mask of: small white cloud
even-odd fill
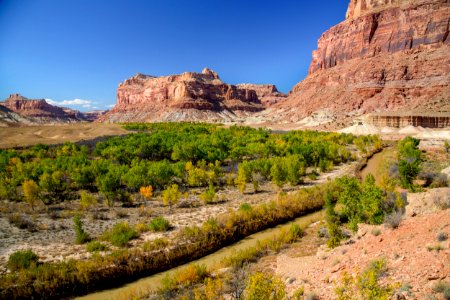
[[[109,108],[113,108],[115,105],[115,104],[111,104],[106,106]]]
[[[91,106],[94,102],[90,100],[76,99],[71,100],[55,101],[51,99],[45,99],[47,103],[48,103],[52,105],[65,106],[81,106],[86,107],[86,105],[89,106]]]

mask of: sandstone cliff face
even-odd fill
[[[99,121],[118,122],[131,122],[135,121],[142,122],[165,121],[238,121],[255,112],[263,111],[264,107],[258,96],[258,91],[266,97],[275,96],[283,97],[273,86],[270,93],[268,87],[264,87],[257,91],[246,86],[232,85],[222,82],[217,74],[206,67],[201,73],[195,73],[189,72],[177,75],[158,77],[138,74],[120,84],[117,91],[117,102],[115,107],[104,116],[100,117]]]
[[[407,109],[413,110],[419,107],[427,107],[432,110],[450,113],[450,40],[449,35],[450,13],[450,2],[446,0],[414,0],[410,1],[392,0],[352,0],[347,14],[348,19],[325,32],[319,40],[318,49],[314,51],[308,77],[303,81],[296,85],[282,104],[274,106],[269,115],[275,121],[288,121],[295,122],[320,109],[329,109],[338,116],[355,115],[375,111]]]
[[[277,103],[279,103],[286,99],[287,95],[283,93],[279,92],[276,86],[272,84],[238,84],[237,87],[241,89],[250,90],[254,90],[256,93],[258,98],[261,102],[266,108],[271,106]]]
[[[0,127],[19,126],[17,125],[28,124],[26,125],[32,124],[32,121],[14,112],[7,108],[2,105],[0,105]]]
[[[0,103],[9,110],[27,119],[32,123],[68,123],[86,120],[83,114],[78,111],[59,107],[48,104],[44,99],[29,99],[19,94],[12,94],[5,101]]]
[[[450,115],[439,115],[427,116],[426,114],[422,115],[401,115],[379,114],[371,114],[367,116],[367,122],[378,127],[391,127],[400,128],[408,126],[417,126],[433,128],[443,128],[450,127]]]

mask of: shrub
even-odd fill
[[[203,203],[205,204],[209,204],[214,202],[217,200],[217,196],[213,185],[211,182],[209,185],[209,188],[206,190],[199,196]]]
[[[312,292],[310,293],[305,296],[305,300],[318,300],[319,298],[316,293]]]
[[[162,198],[163,204],[170,207],[170,208],[177,203],[181,196],[181,194],[180,192],[177,184],[174,184],[172,185],[162,192]]]
[[[300,287],[300,288],[296,290],[293,294],[293,297],[292,298],[296,300],[303,300],[304,293],[305,291],[304,287]]]
[[[448,178],[446,174],[439,173],[441,174],[438,174],[434,177],[432,182],[430,185],[431,188],[447,187],[448,185]]]
[[[329,237],[327,241],[327,246],[330,248],[334,248],[340,245],[340,241],[344,238],[340,227],[340,223],[339,218],[336,214],[334,209],[334,205],[331,194],[328,192],[325,198],[326,220],[326,230]]]
[[[398,211],[395,211],[390,214],[386,215],[384,221],[385,226],[389,228],[394,229],[398,228],[402,220],[403,216],[402,212]]]
[[[439,208],[443,210],[450,208],[450,197],[449,197],[445,195],[435,195],[433,199],[433,203]]]
[[[83,224],[79,215],[75,215],[73,218],[74,228],[76,235],[76,243],[79,244],[83,244],[89,241],[90,239],[89,235],[85,232],[83,228]]]
[[[167,239],[163,238],[157,238],[152,241],[148,241],[143,244],[143,250],[146,251],[160,250],[167,247],[169,245],[169,241]]]
[[[250,204],[246,203],[242,203],[239,208],[239,211],[246,212],[246,213],[250,213],[252,210],[252,206]]]
[[[26,229],[30,232],[34,232],[37,231],[37,227],[33,221],[26,215],[24,215],[17,213],[15,213],[8,216],[8,219],[11,224],[13,224],[20,229]]]
[[[446,241],[448,238],[448,234],[445,232],[440,232],[437,236],[437,240],[441,242]]]
[[[98,241],[90,241],[86,246],[86,250],[89,252],[95,252],[104,251],[108,250],[108,247],[100,242]]]
[[[269,299],[274,300],[281,300],[285,298],[286,294],[285,287],[283,283],[279,278],[266,274],[259,272],[253,274],[249,277],[247,285],[245,291],[246,298],[244,299],[251,300]]]
[[[128,223],[126,222],[121,222],[123,223],[119,223],[115,224],[111,230],[107,231],[103,234],[103,239],[104,239],[110,242],[115,246],[117,246],[122,247],[127,245],[129,241],[137,237],[138,235],[134,228],[130,227]]]
[[[377,236],[381,234],[381,230],[379,228],[375,228],[371,230],[371,234],[375,236]]]
[[[433,287],[433,291],[437,293],[442,293],[444,297],[446,300],[450,300],[450,285],[448,282],[440,281]]]
[[[118,209],[120,210],[116,210],[115,214],[118,219],[119,217],[119,219],[128,217],[128,214],[126,210]]]
[[[10,255],[10,256],[7,263],[8,270],[9,269],[14,272],[15,271],[22,269],[27,269],[31,267],[33,265],[37,265],[39,259],[38,257],[33,251],[29,250],[19,250]]]
[[[139,191],[140,193],[145,199],[150,200],[152,198],[153,194],[153,187],[151,186],[142,186]]]
[[[98,202],[98,200],[92,195],[86,191],[81,191],[80,194],[80,204],[83,210],[85,210],[97,204]]]
[[[385,259],[378,259],[371,262],[368,267],[354,278],[345,272],[343,273],[340,286],[336,287],[335,291],[338,300],[364,299],[367,300],[388,300],[395,288],[397,288],[399,284],[394,284],[380,285],[379,280],[387,271],[387,267]]]
[[[168,231],[170,228],[171,230],[171,225],[168,220],[167,220],[163,217],[157,217],[153,219],[152,219],[149,224],[149,229],[152,231],[157,232],[161,232]]]

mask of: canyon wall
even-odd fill
[[[83,121],[85,120],[84,115],[78,111],[60,107],[49,104],[43,99],[29,99],[19,94],[11,94],[4,102],[0,102],[0,104],[9,110],[27,119],[31,123],[69,123]]]
[[[158,77],[140,74],[126,80],[119,85],[117,92],[117,102],[114,108],[98,120],[106,122],[143,122],[166,121],[195,121],[230,122],[242,120],[254,113],[264,110],[264,105],[258,97],[258,93],[269,102],[276,97],[284,97],[274,86],[262,86],[255,90],[256,85],[232,85],[222,82],[217,74],[206,67],[201,73],[188,72],[178,75]]]
[[[450,115],[439,115],[427,116],[426,114],[420,115],[402,115],[380,114],[371,114],[367,116],[367,122],[378,127],[391,127],[400,128],[408,126],[419,126],[427,128],[443,128],[450,127]]]
[[[339,118],[343,118],[375,111],[390,111],[405,110],[450,113],[450,40],[449,35],[450,13],[450,0],[414,0],[410,1],[392,0],[352,0],[349,6],[346,20],[325,32],[318,41],[318,48],[314,53],[307,78],[295,86],[289,94],[287,100],[275,105],[269,110],[267,118],[273,121],[296,122],[318,110],[328,109]]]

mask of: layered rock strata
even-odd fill
[[[257,90],[246,86],[234,85],[224,83],[214,71],[206,68],[200,73],[188,72],[178,75],[158,77],[140,74],[126,80],[119,85],[117,92],[117,102],[114,108],[104,116],[100,117],[99,121],[114,122],[144,122],[167,121],[192,121],[233,122],[243,120],[253,113],[262,111],[264,106],[258,96],[258,92],[266,99],[283,95],[273,86],[264,86]]]
[[[380,127],[391,127],[400,128],[408,126],[413,126],[417,127],[419,126],[429,128],[443,128],[450,127],[450,115],[440,114],[442,115],[425,115],[427,114],[419,115],[409,115],[377,114],[369,114],[366,118],[369,123],[375,126]]]
[[[283,93],[279,92],[276,86],[272,84],[252,84],[246,83],[248,84],[241,84],[235,85],[239,88],[249,90],[254,90],[256,93],[258,98],[261,102],[266,108],[278,103],[280,103],[286,99],[287,95]]]
[[[32,123],[67,123],[83,121],[86,119],[83,114],[78,111],[60,107],[49,104],[43,99],[29,99],[19,94],[11,94],[4,102],[0,102],[0,104],[9,110],[19,115],[28,119]]]
[[[296,122],[316,111],[323,109],[329,109],[338,116],[357,115],[375,111],[393,111],[403,109],[413,110],[420,107],[427,107],[432,111],[450,113],[450,43],[449,31],[450,17],[450,2],[446,0],[414,0],[410,1],[392,0],[352,0],[347,14],[347,20],[333,27],[322,35],[318,43],[318,48],[314,53],[307,78],[295,86],[288,96],[287,100],[273,107],[268,116],[275,121]]]

